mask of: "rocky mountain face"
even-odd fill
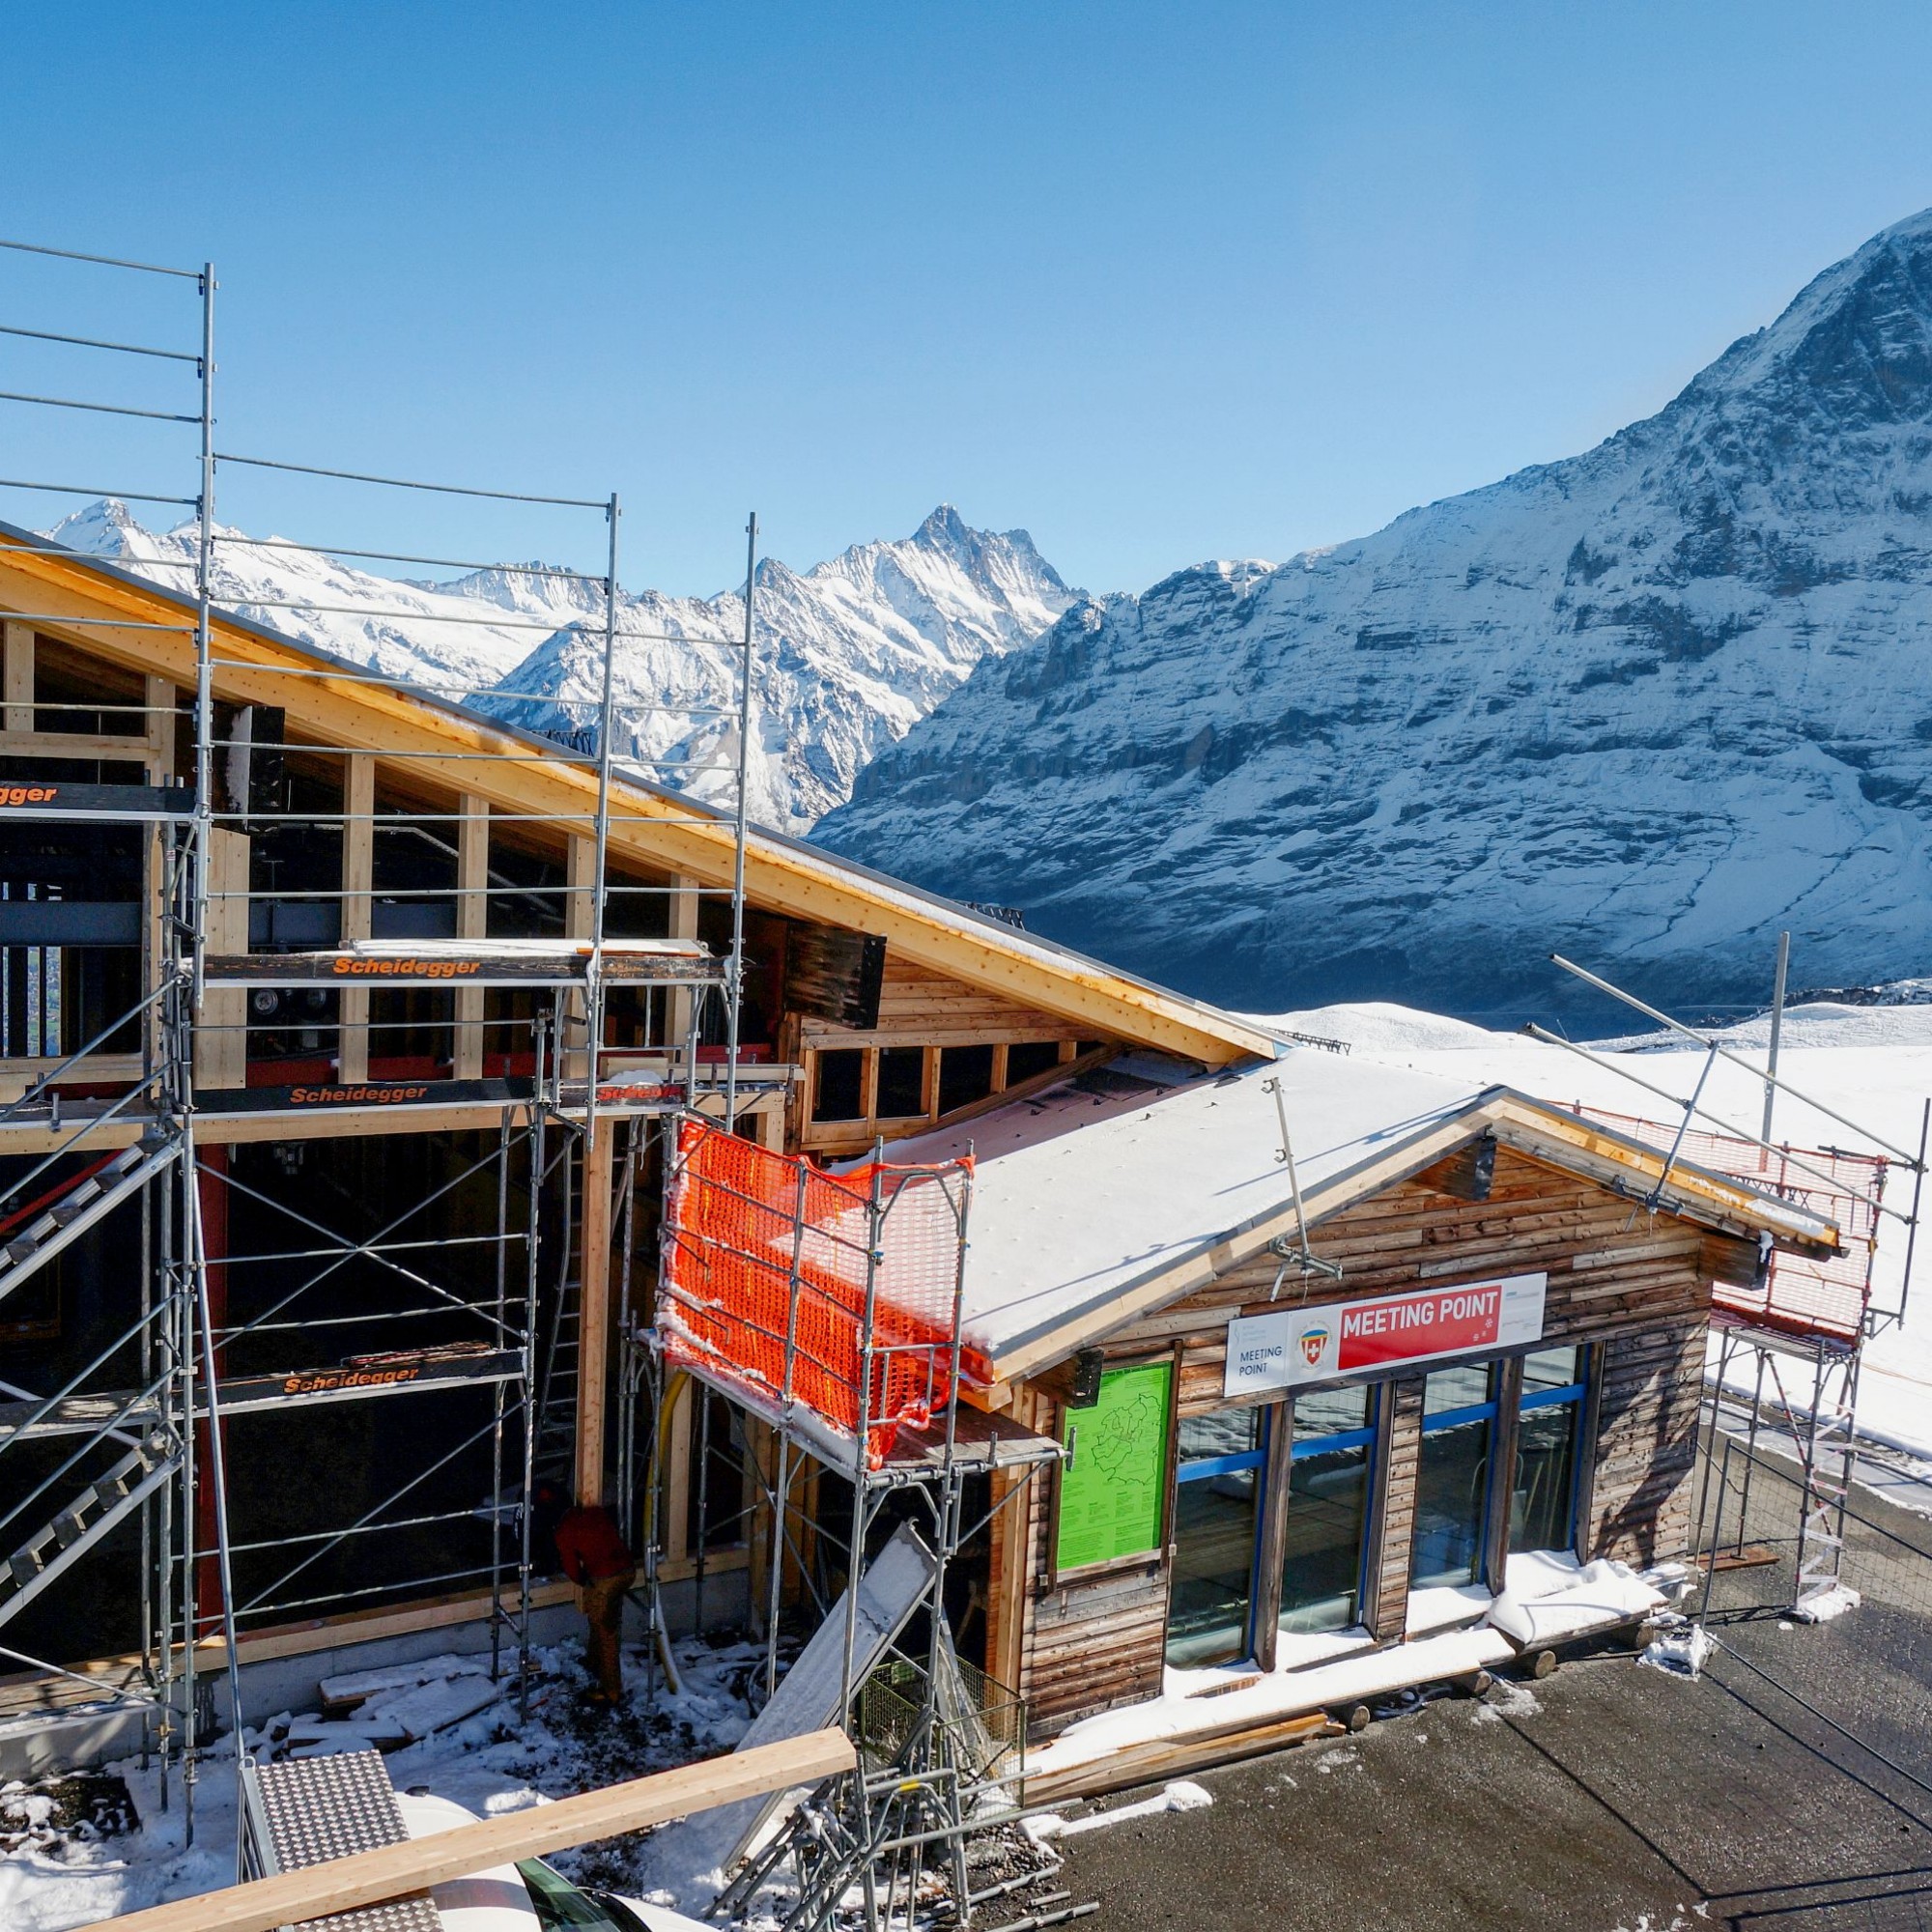
[[[1040,635],[1077,599],[1020,529],[1001,534],[972,529],[946,504],[906,539],[859,545],[803,574],[770,558],[758,566],[748,801],[755,821],[798,833],[845,797],[857,773],[958,685],[980,660]],[[565,573],[495,568],[434,583],[378,577],[340,560],[224,529],[215,548],[215,593],[221,606],[352,661],[408,679],[527,727],[592,746],[599,718],[605,614],[602,587]],[[737,708],[745,611],[742,589],[704,599],[619,591],[614,676],[616,755],[646,776],[720,804],[735,798]],[[111,499],[68,517],[49,536],[183,589],[192,586],[193,526],[153,533]]]
[[[1564,1004],[1550,951],[1605,965],[1650,997],[1697,1008],[1763,1003],[1777,931],[1792,929],[1794,984],[1909,978],[1932,961],[1932,211],[1888,230],[1809,284],[1773,326],[1738,341],[1663,410],[1585,453],[1407,513],[1373,536],[1279,564],[1217,562],[1179,572],[1140,596],[1078,602],[1037,645],[980,665],[962,688],[872,765],[813,837],[949,894],[1024,907],[1031,926],[1218,1000],[1264,1010],[1386,995],[1473,1015],[1504,1016]]]

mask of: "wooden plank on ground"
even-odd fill
[[[128,1932],[276,1932],[276,1928],[367,1906],[493,1867],[655,1826],[673,1818],[834,1776],[856,1768],[856,1750],[841,1730],[826,1730],[632,1780],[412,1840],[139,1912],[113,1920]]]

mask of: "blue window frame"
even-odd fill
[[[1294,1402],[1278,1618],[1280,1631],[1299,1635],[1347,1629],[1360,1621],[1372,1509],[1378,1395],[1374,1387],[1356,1385],[1297,1395]]]
[[[1570,1346],[1535,1351],[1524,1357],[1510,1503],[1509,1552],[1573,1549],[1577,1539],[1576,1518],[1581,1462],[1579,1438],[1588,1385],[1589,1352],[1580,1346]]]
[[[1250,1406],[1182,1419],[1178,1428],[1172,1572],[1166,1658],[1182,1668],[1236,1661],[1248,1653],[1268,1437],[1267,1411]]]
[[[1498,1405],[1499,1362],[1453,1365],[1426,1376],[1410,1561],[1410,1587],[1464,1586],[1482,1581],[1490,1505],[1490,1478]]]

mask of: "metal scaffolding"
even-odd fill
[[[1861,1350],[1872,1338],[1906,1316],[1932,1126],[1932,1099],[1924,1105],[1917,1152],[1864,1128],[1777,1075],[1788,948],[1781,942],[1776,973],[1770,1052],[1762,1069],[1729,1047],[1558,956],[1554,963],[1704,1051],[1699,1076],[1688,1099],[1671,1093],[1620,1062],[1532,1025],[1528,1034],[1594,1063],[1671,1105],[1675,1120],[1648,1120],[1577,1104],[1576,1111],[1664,1152],[1664,1175],[1680,1158],[1813,1210],[1839,1229],[1843,1251],[1829,1259],[1782,1254],[1766,1247],[1752,1281],[1713,1284],[1712,1322],[1718,1354],[1707,1374],[1708,1407],[1694,1545],[1713,1566],[1742,1556],[1744,1511],[1739,1509],[1740,1548],[1726,1554],[1714,1547],[1725,1503],[1712,1507],[1713,1449],[1727,1402],[1744,1410],[1746,1500],[1760,1437],[1768,1428],[1787,1435],[1801,1468],[1793,1609],[1803,1616],[1839,1588],[1845,1510],[1858,1464],[1857,1404]],[[1757,1135],[1718,1117],[1703,1102],[1704,1084],[1719,1059],[1739,1065],[1765,1084],[1764,1124]],[[1774,1101],[1783,1094],[1860,1136],[1873,1152],[1773,1143]],[[1888,1218],[1900,1226],[1906,1243],[1899,1296],[1891,1307],[1875,1300],[1872,1284],[1880,1236]],[[1888,1176],[1898,1169],[1912,1178],[1909,1208],[1886,1201]]]
[[[724,808],[688,795],[688,771],[620,753],[628,726],[614,668],[627,642],[659,636],[630,623],[617,581],[619,503],[383,477],[216,449],[213,275],[0,242],[0,247],[123,273],[186,280],[199,298],[195,343],[176,350],[15,327],[0,333],[192,369],[193,407],[165,411],[8,390],[0,402],[175,423],[194,433],[198,487],[184,497],[8,477],[0,488],[172,504],[193,512],[191,556],[148,560],[184,614],[176,624],[8,610],[9,623],[175,634],[194,646],[191,707],[153,676],[138,713],[154,749],[142,785],[59,783],[11,817],[140,828],[147,880],[138,1001],[63,1054],[59,940],[28,944],[28,976],[0,975],[1,1051],[30,1041],[37,1079],[0,1113],[0,1151],[30,1146],[41,1155],[0,1199],[0,1300],[123,1205],[140,1212],[140,1253],[113,1263],[127,1316],[111,1343],[50,1388],[0,1387],[0,1657],[91,1712],[139,1711],[167,1793],[176,1765],[188,1805],[214,1718],[203,1683],[219,1656],[237,1757],[242,1754],[242,1634],[277,1621],[487,1583],[494,1670],[528,1665],[533,1493],[542,1473],[570,1474],[582,1293],[581,1186],[600,1137],[621,1138],[625,1307],[644,1124],[720,1099],[728,1123],[746,1099],[737,1063],[756,584],[756,518],[749,526],[744,628],[732,706],[648,702],[735,732],[734,756],[687,763],[736,777]],[[384,754],[427,793],[457,792],[453,810],[380,798],[368,752],[286,730],[282,714],[221,701],[216,689],[261,664],[223,653],[216,636],[222,546],[245,541],[214,525],[214,485],[224,464],[366,488],[562,508],[604,521],[603,570],[493,564],[514,578],[566,578],[597,605],[579,632],[600,653],[598,703],[568,743],[486,719],[493,750]],[[319,1085],[398,1098],[384,1030],[412,1047],[436,1037],[424,1095],[463,1107],[469,1142],[441,1136],[439,1172],[384,1214],[292,1184],[304,1153],[344,1140],[268,1142],[283,1179],[245,1174],[196,1115],[294,1111]],[[350,1521],[260,1524],[230,1517],[239,1491],[223,1456],[235,1429],[271,1431],[320,1406],[437,1397],[469,1406],[469,1434],[429,1446]],[[110,1675],[7,1646],[7,1626],[129,1521],[138,1521],[139,1657]],[[613,790],[634,781],[730,838],[728,884],[610,882]],[[594,805],[556,815],[472,810],[494,765],[594,772]],[[324,660],[271,673],[468,710],[486,687]],[[293,852],[330,838],[342,856],[336,878],[262,890],[252,841]],[[493,824],[516,839],[587,844],[588,868],[533,859],[499,872],[487,843]],[[673,898],[725,902],[729,950],[668,934]],[[371,855],[381,839],[458,874],[384,893]],[[272,540],[264,549],[463,570],[467,559]],[[68,1092],[129,1028],[140,1034],[137,1077]],[[416,626],[465,619],[356,605],[355,614]],[[450,1476],[488,1458],[484,1499],[450,1492]],[[192,773],[177,768],[172,733],[191,718]],[[291,760],[341,782],[297,787],[283,770]],[[70,554],[23,534],[7,554]],[[267,608],[322,616],[332,607],[291,598]],[[65,710],[27,690],[28,722]],[[456,1236],[438,1220],[461,1200],[469,1220]],[[722,1074],[703,1058],[707,1035],[724,1041]],[[371,999],[404,1003],[400,1019],[375,1018]],[[611,1039],[619,1001],[633,1038]],[[497,629],[557,627],[492,616]],[[258,1237],[226,1238],[245,1216]]]
[[[1059,1444],[960,1400],[978,1366],[962,1333],[972,1159],[936,1167],[891,1166],[881,1145],[866,1166],[836,1176],[747,1145],[689,1116],[665,1133],[661,1264],[654,1323],[626,1333],[634,1376],[654,1390],[660,1414],[676,1377],[730,1406],[731,1461],[742,1461],[753,1493],[751,1538],[762,1537],[762,1586],[749,1607],[766,1641],[765,1713],[758,1722],[841,1722],[860,1745],[859,1772],[815,1793],[761,1844],[752,1833],[719,1850],[728,1882],[713,1911],[735,1913],[785,1867],[793,1889],[780,1915],[786,1932],[815,1932],[838,1922],[855,1887],[868,1932],[912,1918],[936,1883],[960,1923],[971,1921],[968,1837],[1012,1819],[1023,1764],[1026,1716],[1019,1695],[959,1657],[947,1612],[948,1581],[962,1553],[1027,1494],[1031,1477],[1061,1455]],[[661,1453],[645,1477],[646,1587],[659,1629],[658,1537],[667,1473]],[[702,1592],[713,1405],[699,1402],[697,1589]],[[812,1640],[781,1682],[781,1646],[788,1595]],[[970,1500],[976,1479],[999,1475],[1006,1489]],[[843,1561],[822,1562],[837,1515]]]

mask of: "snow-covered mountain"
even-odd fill
[[[1763,1003],[1776,931],[1792,928],[1794,984],[1910,978],[1932,964],[1932,211],[1889,229],[1808,285],[1773,326],[1737,342],[1662,411],[1585,453],[1407,513],[1375,535],[1278,565],[1214,563],[1180,572],[1140,596],[1080,602],[1038,644],[990,664],[861,776],[853,800],[813,834],[836,850],[893,865],[940,891],[1023,907],[1032,926],[1229,1003],[1261,1009],[1389,995],[1469,1014],[1545,1007],[1564,985],[1544,961],[1551,950],[1615,966],[1653,996],[1695,1006]]]
[[[749,799],[755,820],[798,832],[847,795],[855,774],[963,680],[979,661],[1042,634],[1077,599],[1020,529],[1000,534],[972,529],[945,504],[905,540],[862,544],[802,575],[772,558],[759,564]],[[528,727],[591,743],[598,715],[605,614],[601,586],[541,566],[489,569],[440,582],[395,581],[299,548],[224,528],[215,550],[215,592],[220,605],[350,660],[408,678]],[[619,592],[615,675],[620,756],[642,763],[650,775],[718,802],[735,796],[736,707],[744,621],[742,590],[704,599]],[[103,500],[71,516],[48,533],[57,542],[120,562],[179,589],[192,585],[194,527],[150,532],[119,501]]]

